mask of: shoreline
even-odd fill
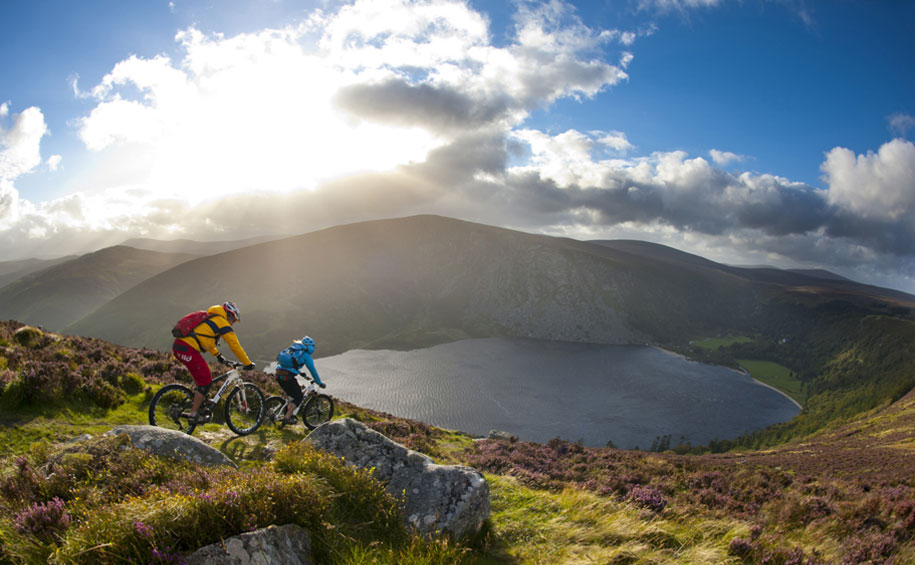
[[[780,394],[797,406],[799,410],[803,410],[803,406],[799,402],[783,391],[773,386],[763,382],[753,377],[751,373],[747,369],[742,366],[738,365],[739,369],[730,369],[748,376],[755,383],[770,389]],[[649,345],[649,346],[686,361],[698,363],[703,363],[701,362],[690,358],[683,354],[668,350],[656,345]]]
[[[795,405],[797,406],[799,410],[803,410],[803,406],[797,401],[789,395],[783,391],[773,386],[763,382],[753,377],[750,372],[743,367],[738,365],[740,370],[737,372],[741,372],[750,378],[753,382],[777,392],[789,400]]]

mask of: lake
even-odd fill
[[[654,347],[570,343],[517,338],[486,338],[453,342],[415,351],[357,350],[316,360],[317,368],[331,395],[364,407],[479,436],[496,429],[512,433],[525,441],[545,442],[555,437],[601,447],[612,441],[617,447],[649,449],[656,438],[670,434],[672,447],[684,440],[700,446],[714,439],[727,439],[793,418],[800,410],[790,399],[735,370],[691,361]]]

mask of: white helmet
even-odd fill
[[[240,321],[240,313],[238,307],[234,303],[230,301],[226,301],[223,305],[224,310],[226,311],[227,315],[231,315],[236,321]]]

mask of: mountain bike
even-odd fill
[[[331,419],[334,413],[334,402],[330,396],[318,393],[315,388],[315,383],[311,377],[304,375],[296,375],[296,379],[304,395],[303,401],[297,406],[292,415],[297,418],[301,411],[303,421],[308,429],[312,430]],[[282,428],[285,424],[285,416],[288,404],[294,401],[283,396],[271,396],[265,400],[265,414],[264,421],[278,428]]]
[[[198,425],[212,422],[217,405],[224,394],[228,392],[223,410],[225,424],[237,435],[242,436],[250,434],[257,430],[264,418],[265,395],[257,385],[243,380],[239,373],[241,363],[229,361],[224,363],[232,368],[227,372],[213,379],[213,383],[222,383],[215,395],[205,401],[198,411],[197,417],[191,421],[188,416],[194,397],[194,391],[189,387],[179,383],[168,384],[159,389],[151,400],[148,415],[150,425],[179,430],[191,435]]]

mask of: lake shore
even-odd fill
[[[458,429],[474,435],[485,435],[491,429],[506,430],[526,441],[546,442],[556,436],[588,446],[604,446],[609,440],[623,448],[645,447],[659,436],[671,435],[701,446],[714,439],[729,439],[794,417],[799,409],[793,400],[787,404],[781,391],[758,388],[752,379],[733,379],[733,368],[711,365],[653,346],[567,343],[519,338],[482,338],[460,341],[407,352],[354,350],[318,361],[322,377],[341,400],[449,429]]]
[[[782,391],[775,387],[761,381],[753,377],[749,371],[743,367],[736,371],[742,373],[749,377],[751,380],[760,385],[768,388],[779,393],[792,402],[799,410],[803,410],[803,406],[793,398],[783,391]]]

